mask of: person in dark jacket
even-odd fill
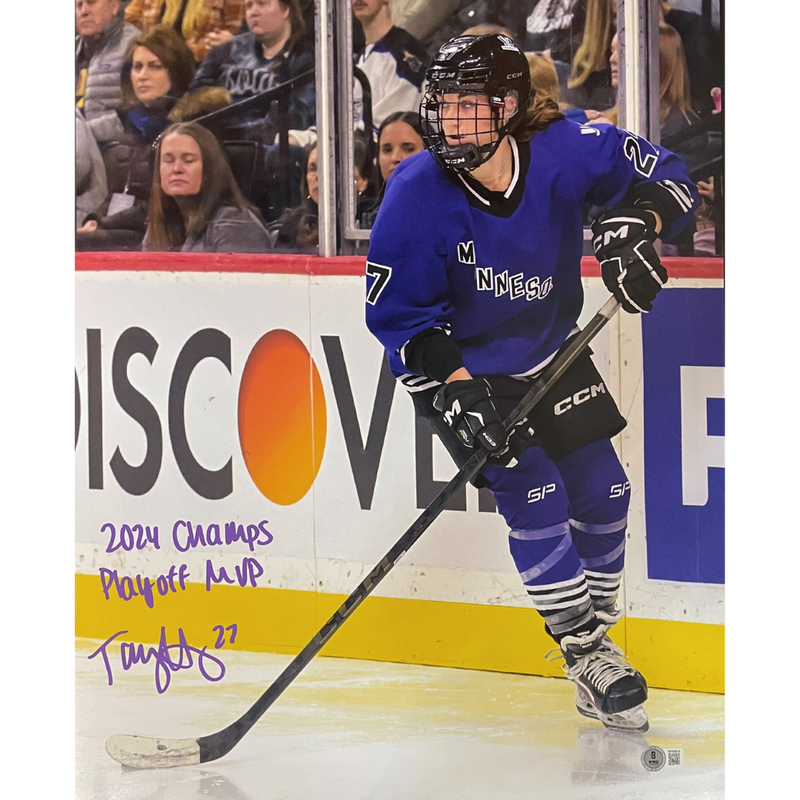
[[[212,48],[198,68],[190,88],[195,89],[202,86],[222,86],[228,90],[234,103],[263,93],[314,67],[314,55],[305,37],[306,28],[299,0],[247,0],[245,15],[248,31],[217,47]],[[238,134],[235,138],[256,138],[266,145],[273,144],[277,133],[277,112],[274,104],[271,111],[265,115],[263,111],[247,113],[228,122],[228,132]],[[314,125],[317,117],[314,80],[292,91],[288,106],[289,128],[305,130]]]
[[[297,206],[286,210],[276,222],[277,233],[275,247],[280,252],[317,253],[319,240],[318,223],[319,182],[318,171],[318,154],[317,143],[308,146],[305,168],[300,183],[302,202]]]
[[[244,199],[226,159],[220,143],[212,133],[195,121],[170,125],[158,142],[146,231],[142,247],[146,251],[168,250],[185,252],[248,253],[271,252],[273,248],[267,231],[257,211]]]
[[[121,83],[123,107],[115,113],[114,123],[105,125],[114,138],[107,145],[104,155],[110,195],[104,207],[96,213],[86,217],[76,236],[76,250],[103,250],[140,249],[145,230],[145,222],[153,169],[153,142],[169,124],[169,115],[177,100],[185,94],[195,69],[195,63],[190,50],[180,35],[171,28],[156,27],[132,41],[123,63]]]

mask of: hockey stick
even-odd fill
[[[247,711],[229,726],[213,734],[196,739],[168,739],[119,734],[108,737],[106,750],[112,758],[126,766],[143,769],[194,765],[219,759],[234,747],[307,665],[438,516],[454,493],[477,474],[487,460],[487,453],[482,448],[469,459],[322,628]],[[527,415],[590,342],[620,308],[619,302],[611,298],[545,370],[503,424],[509,431],[518,420]]]

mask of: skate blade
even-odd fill
[[[632,732],[643,733],[649,730],[649,721],[646,713],[640,705],[623,713],[612,715],[603,714],[588,703],[584,704],[576,702],[576,710],[583,716],[601,722],[607,729],[620,732]]]

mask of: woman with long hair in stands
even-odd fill
[[[399,111],[386,116],[378,131],[378,165],[381,182],[378,197],[371,206],[362,213],[360,222],[363,228],[372,228],[383,198],[387,182],[399,164],[411,156],[425,149],[421,134],[421,122],[419,113],[414,111]]]
[[[140,249],[145,229],[146,210],[153,170],[153,143],[161,132],[170,124],[169,113],[186,92],[195,70],[194,60],[185,42],[174,30],[167,28],[153,28],[132,41],[125,55],[121,76],[122,106],[108,125],[109,130],[103,140],[116,143],[106,149],[103,156],[107,173],[109,196],[105,205],[97,212],[85,218],[76,235],[76,250],[99,250]]]
[[[285,210],[274,226],[277,230],[275,246],[278,251],[287,252],[314,253],[318,252],[319,233],[318,228],[319,179],[318,174],[318,151],[317,142],[306,147],[306,159],[300,182],[302,201],[298,206]]]
[[[582,108],[602,109],[610,107],[615,101],[615,93],[610,84],[610,71],[609,60],[611,40],[616,31],[617,0],[588,0],[586,10],[586,18],[580,45],[575,54],[563,99],[572,105]]]
[[[188,122],[171,125],[163,134],[157,147],[146,232],[142,250],[176,250],[184,252],[271,252],[273,248],[267,231],[258,213],[243,197],[219,142],[213,134],[198,123]]]
[[[659,97],[660,141],[664,142],[671,136],[689,128],[693,124],[699,121],[699,116],[692,110],[690,84],[682,40],[678,32],[669,25],[661,23],[659,27]],[[685,160],[690,170],[709,159],[709,149],[707,137],[702,133],[668,146]],[[694,218],[675,238],[663,240],[662,253],[673,255],[693,255]],[[612,85],[616,91],[619,85],[619,57],[618,38],[616,34],[612,39],[610,60]],[[619,109],[616,103],[613,107],[591,121],[591,125],[606,123],[617,125],[619,121]]]
[[[698,121],[699,117],[692,109],[690,83],[681,36],[672,26],[662,23],[659,27],[659,60],[660,134],[662,139],[674,134]],[[611,69],[611,84],[616,92],[619,86],[619,56],[618,37],[615,33],[611,43],[610,65]],[[593,121],[593,124],[602,123],[618,124],[619,116],[619,105],[615,102],[614,106]],[[687,155],[678,149],[681,155]]]

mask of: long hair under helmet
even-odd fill
[[[480,36],[463,36],[454,38],[442,45],[427,73],[427,88],[420,104],[423,141],[437,162],[445,169],[456,172],[468,172],[486,162],[494,153],[503,137],[514,130],[524,116],[532,98],[529,67],[526,57],[512,39],[502,34],[489,34]],[[491,141],[481,146],[474,143],[448,144],[442,125],[442,108],[445,94],[472,95],[487,95],[493,118],[498,121],[503,112],[505,99],[511,94],[516,100],[516,111],[501,125],[496,125]]]

